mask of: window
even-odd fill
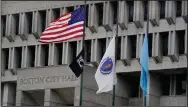
[[[28,66],[30,67],[34,67],[35,59],[35,46],[28,46],[28,58],[27,58],[29,63]]]
[[[39,11],[40,18],[41,24],[40,22],[41,25],[41,27],[42,33],[45,29],[46,25],[46,10],[41,10],[43,11]]]
[[[9,60],[8,62],[9,58],[9,49],[7,47],[6,49],[2,49],[2,52],[3,56],[2,57],[5,70],[6,69],[8,69],[8,64]]]
[[[1,35],[4,36],[5,36],[6,28],[6,15],[2,15],[4,16],[1,16]]]
[[[15,64],[16,66],[14,67],[19,68],[21,68],[22,54],[22,47],[16,47],[15,50],[15,57],[14,55],[15,59]]]
[[[186,90],[187,89],[183,88],[183,82],[186,81],[186,73],[182,73],[180,74],[176,74],[176,95],[185,95],[186,94]]]
[[[106,50],[106,38],[102,38],[104,39],[99,39],[99,45],[100,51],[99,54],[101,60]]]
[[[182,1],[176,1],[176,17],[180,17],[182,12],[182,3],[181,5]]]
[[[53,9],[53,13],[54,19],[55,21],[58,17],[59,19],[60,13],[60,8],[55,8],[57,9]]]
[[[178,46],[179,50],[179,54],[184,54],[185,48],[185,30],[181,30],[176,32],[178,40],[178,44],[179,48]]]
[[[135,35],[130,35],[132,36],[128,36],[131,46],[131,51],[130,49],[131,53],[131,58],[136,58],[136,48],[137,36]]]
[[[170,93],[169,94],[170,90],[170,76],[168,75],[161,75],[160,77],[161,89],[162,93],[160,94],[165,95],[169,95]]]
[[[165,1],[159,1],[160,7],[159,5],[160,9],[159,7],[160,11],[160,19],[164,19],[165,17]]]
[[[85,41],[86,49],[86,61],[89,62],[90,62],[91,54],[91,40],[87,40]]]
[[[168,32],[160,32],[161,40],[162,44],[162,48],[163,56],[167,56],[168,54]]]
[[[56,50],[55,55],[58,55],[56,57],[58,61],[57,60],[58,65],[61,65],[62,63],[62,58],[63,44],[61,43],[56,43],[55,46],[57,48],[57,52]]]
[[[49,45],[45,44],[43,44],[41,48],[42,49],[42,53],[43,57],[41,60],[43,61],[44,66],[48,66],[48,62],[49,50]]]
[[[149,57],[152,57],[152,38],[153,38],[152,34],[149,34],[148,37],[148,43],[149,47],[148,45],[149,51]]]
[[[118,2],[116,1],[112,1],[111,3],[113,11],[113,24],[116,24],[117,20],[117,10]]]
[[[140,79],[140,72],[131,72],[133,73],[123,74],[126,76],[123,78],[127,78],[124,80],[126,80],[130,87],[130,98],[135,98],[138,97],[136,98],[141,97],[140,93],[141,95],[140,91],[141,93],[140,89],[141,90],[139,85]]]
[[[117,54],[116,52],[117,56],[117,60],[120,60],[121,58],[121,37],[116,38],[118,39],[117,42]]]
[[[15,14],[13,15],[14,25],[15,35],[18,35],[19,31],[19,14]]]
[[[144,7],[144,21],[147,20],[148,8],[148,1],[143,1]]]
[[[65,8],[67,9],[67,13],[74,11],[74,6],[69,7]]]
[[[98,18],[98,24],[100,27],[103,23],[103,3],[97,3],[95,4],[96,6],[98,16],[97,20]]]
[[[128,7],[129,21],[129,22],[133,22],[133,18],[134,10],[134,1],[127,1]]]
[[[86,5],[86,27],[88,27],[88,13],[89,15],[88,11],[89,7],[90,6]],[[82,5],[80,6],[84,8],[84,5]]]
[[[31,34],[32,32],[32,20],[33,16],[32,12],[27,12],[26,15],[26,20],[27,24],[26,25],[28,26],[26,26],[28,30],[28,33]]]
[[[77,51],[77,42],[75,40],[74,42],[70,42],[71,53],[70,53],[72,58],[74,59],[75,57],[76,59]],[[71,59],[71,60],[72,60],[73,59]]]

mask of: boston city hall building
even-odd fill
[[[149,32],[148,36],[149,54],[149,66],[148,89],[146,104],[149,106],[187,106],[186,87],[187,49],[187,1],[150,1],[148,6],[148,2],[144,1],[132,1],[86,1],[86,27],[85,31],[86,35],[85,39],[86,47],[86,63],[83,74],[83,82],[82,105],[87,106],[99,105],[100,106],[111,106],[112,102],[112,92],[108,92],[96,94],[98,87],[94,76],[102,57],[113,35],[116,35],[116,21],[118,17],[118,33],[117,60],[115,70],[117,74],[117,81],[115,93],[115,105],[128,106],[143,106],[143,98],[142,91],[140,87],[140,74],[141,68],[139,62],[142,44],[147,25],[147,13],[149,13]],[[1,106],[64,106],[79,106],[80,96],[80,77],[76,77],[68,65],[73,61],[71,60],[78,55],[82,48],[82,38],[73,39],[59,43],[49,43],[47,44],[38,42],[41,34],[51,21],[57,18],[61,15],[74,10],[84,5],[84,1],[1,1],[1,31],[0,42],[1,52],[0,50],[1,60],[0,64],[1,72]]]

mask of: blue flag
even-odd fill
[[[141,68],[141,73],[140,82],[140,86],[143,91],[143,95],[146,96],[147,95],[147,91],[148,77],[148,62],[149,58],[148,53],[148,43],[147,34],[145,34],[144,42],[143,43],[142,47],[140,60]]]

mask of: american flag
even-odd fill
[[[75,38],[79,38],[83,36],[84,22],[84,8],[81,7],[69,13],[64,14],[57,19],[51,22],[48,26],[42,33],[40,38],[40,42],[46,42],[44,43],[53,42],[60,42],[71,39]]]

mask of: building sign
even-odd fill
[[[18,71],[17,80],[17,90],[35,90],[39,89],[54,88],[59,88],[74,87],[79,85],[79,78],[76,77],[68,67],[50,67],[48,68],[37,68],[23,69]]]
[[[19,81],[20,85],[25,84],[29,84],[27,85],[32,84],[38,84],[51,83],[68,82],[75,81],[78,79],[73,75],[71,76],[45,76],[47,77],[43,76],[35,77],[30,77],[24,78],[24,77],[19,79]]]

